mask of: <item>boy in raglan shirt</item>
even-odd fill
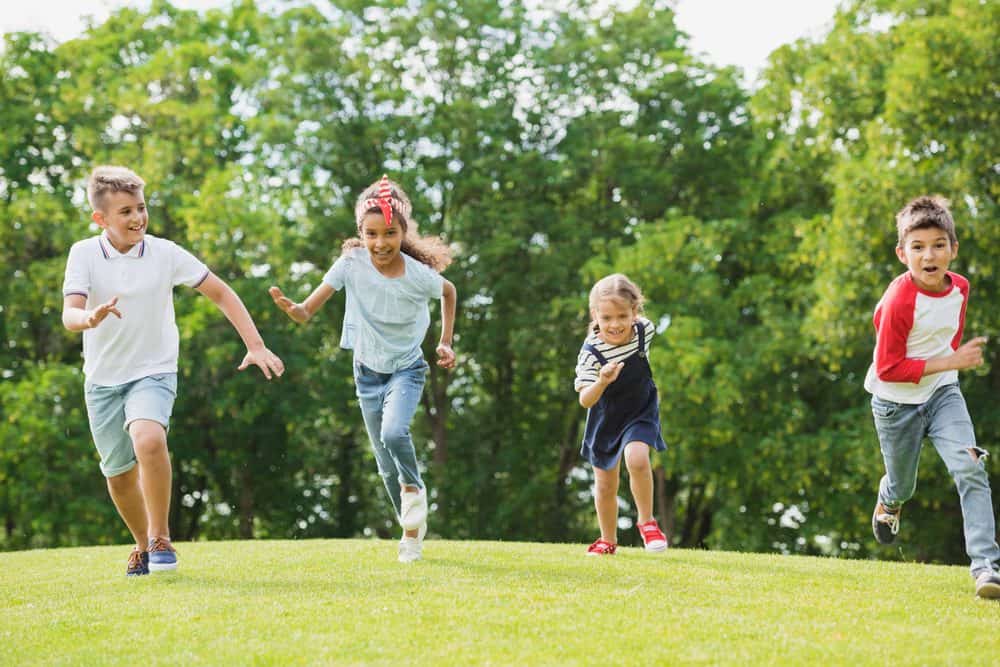
[[[892,281],[875,309],[876,344],[873,361],[865,381],[865,389],[872,394],[871,405],[885,466],[872,519],[873,533],[880,544],[892,544],[899,530],[901,507],[914,493],[923,438],[929,437],[954,480],[960,499],[966,545],[978,597],[1000,598],[1000,577],[995,570],[1000,559],[990,487],[984,464],[987,452],[977,446],[972,422],[958,383],[958,371],[982,365],[986,337],[977,337],[961,346],[969,288],[967,278],[947,270],[950,262],[957,257],[958,245],[954,222],[944,198],[923,196],[908,203],[896,216],[898,235],[897,256],[909,270]]]

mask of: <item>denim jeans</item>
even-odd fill
[[[423,358],[410,367],[389,374],[376,372],[358,362],[354,361],[354,377],[357,394],[368,434],[375,454],[378,470],[398,517],[401,510],[401,484],[423,487],[410,431],[410,425],[419,403],[428,367]]]
[[[119,385],[106,386],[85,382],[85,401],[93,440],[100,456],[100,468],[105,477],[113,477],[130,471],[137,463],[129,430],[130,423],[140,419],[155,421],[168,430],[177,390],[177,373],[159,373]]]
[[[955,482],[960,500],[967,553],[970,557],[973,576],[984,569],[993,568],[1000,559],[1000,549],[996,541],[995,519],[988,477],[984,465],[987,452],[977,447],[972,422],[963,396],[957,383],[939,387],[925,403],[917,405],[895,403],[873,396],[871,405],[886,471],[880,482],[879,499],[887,508],[897,508],[912,497],[915,490],[919,458],[924,437],[929,437]]]

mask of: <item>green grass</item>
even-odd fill
[[[684,550],[656,555],[625,548],[615,557],[586,558],[583,545],[427,541],[424,560],[407,566],[396,563],[394,542],[371,540],[313,540],[305,541],[208,542],[179,544],[180,571],[126,579],[123,571],[129,546],[0,553],[0,665],[119,664],[206,664],[565,665],[580,664],[663,665],[667,664],[954,665],[996,664],[1000,603],[975,599],[969,572],[962,567]]]

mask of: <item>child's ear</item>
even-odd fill
[[[899,261],[908,266],[908,263],[906,258],[905,249],[900,246],[896,246],[895,250]]]
[[[107,224],[105,220],[103,212],[99,210],[94,210],[92,214],[92,219],[98,226],[102,228],[106,228]]]

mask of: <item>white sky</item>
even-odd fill
[[[741,66],[751,82],[763,66],[769,53],[779,46],[801,37],[820,38],[829,28],[839,0],[673,0],[679,28],[690,34],[692,50],[715,64]],[[0,33],[22,30],[36,30],[48,33],[61,42],[81,34],[85,26],[84,16],[91,16],[99,24],[116,8],[127,5],[148,6],[149,0],[0,0]],[[172,0],[173,5],[188,9],[201,9],[228,6],[230,0]]]

